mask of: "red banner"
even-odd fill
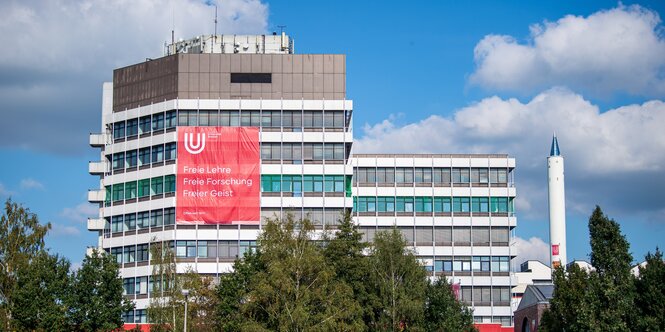
[[[552,247],[552,255],[559,255],[559,245],[557,244],[553,244]]]
[[[178,127],[176,206],[176,224],[219,224],[242,223],[259,223],[260,217],[260,154],[258,129],[254,127]]]

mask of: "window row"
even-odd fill
[[[136,311],[132,310],[123,312],[122,319],[125,324],[139,323],[144,324],[148,323],[147,314],[147,309],[137,309]]]
[[[513,197],[406,197],[380,196],[376,197],[370,196],[358,196],[354,198],[354,211],[359,212],[451,212],[504,213],[513,213]]]
[[[261,180],[262,192],[293,192],[295,197],[304,192],[333,192],[346,193],[347,197],[351,197],[351,176],[337,175],[281,175],[261,175]]]
[[[170,241],[166,244],[171,250],[175,250],[176,257],[181,258],[210,258],[233,259],[244,256],[245,252],[257,249],[257,242],[253,240],[233,240],[229,241],[219,240],[179,240],[174,243]],[[118,264],[141,262],[146,262],[150,260],[150,245],[146,243],[141,244],[110,248],[108,251]]]
[[[507,256],[483,256],[463,257],[438,257],[434,262],[434,266],[429,268],[436,272],[505,272],[509,272],[510,268],[510,258]]]
[[[491,243],[495,245],[507,245],[510,237],[510,231],[509,227],[503,226],[490,227],[480,226],[469,227],[463,226],[456,227],[444,226],[418,226],[414,227],[397,227],[406,241],[409,243],[457,243],[457,244],[464,243],[479,245],[488,245]],[[370,242],[374,240],[377,232],[384,231],[389,231],[393,227],[360,227],[359,230],[363,235],[363,241]]]
[[[143,229],[151,227],[159,227],[163,225],[171,225],[175,224],[175,208],[168,208],[164,209],[159,209],[153,210],[114,216],[106,218],[111,232],[118,232],[129,231],[137,229]]]
[[[105,200],[107,204],[111,202],[120,201],[128,199],[132,199],[167,193],[175,192],[175,175],[167,175],[165,176],[160,176],[147,179],[142,179],[137,181],[133,181],[105,186],[106,192]]]
[[[111,163],[113,171],[118,170],[142,166],[169,160],[175,160],[177,156],[177,143],[175,142],[156,145],[149,147],[106,155],[107,160]]]
[[[350,147],[345,149],[345,143],[261,143],[261,160],[287,160],[297,164],[303,161],[314,160],[347,160]]]
[[[470,168],[426,167],[358,167],[354,169],[354,176],[358,183],[437,183],[445,184],[458,183],[507,183],[509,172],[508,168]]]
[[[241,126],[264,127],[280,128],[280,127],[297,129],[308,128],[337,128],[342,129],[348,127],[351,115],[351,111],[278,111],[280,110],[266,111],[251,110],[243,111],[221,111],[211,110],[191,111],[182,110],[178,112],[178,126]]]
[[[293,216],[294,220],[299,220],[307,217],[314,225],[338,225],[344,216],[344,208],[309,208],[307,207],[303,209],[293,209],[285,208],[281,210],[278,208],[261,208],[261,215],[262,219],[269,218],[273,218],[277,217],[285,220],[289,214]]]
[[[114,139],[120,139],[126,137],[131,137],[156,131],[176,127],[176,113],[175,109],[170,111],[162,112],[131,119],[124,121],[120,121],[113,123],[112,130]]]
[[[348,127],[351,119],[351,111],[267,111],[249,110],[245,111],[189,110],[172,110],[113,123],[112,130],[114,139],[118,139],[135,136],[178,126],[231,126],[278,127],[301,129],[306,128],[337,128],[342,129]]]
[[[487,305],[493,304],[494,305],[506,305],[510,303],[511,297],[510,287],[500,286],[462,286],[459,293],[460,301],[468,303],[473,303],[476,305],[486,304]]]

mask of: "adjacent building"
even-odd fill
[[[510,260],[514,257],[510,246],[516,221],[513,208],[515,160],[507,155],[379,155],[353,154],[353,102],[347,99],[345,55],[337,54],[294,54],[293,42],[286,34],[250,36],[203,36],[166,46],[166,56],[114,70],[112,83],[104,83],[100,133],[90,135],[90,144],[100,150],[100,159],[89,164],[89,172],[100,177],[99,187],[88,192],[89,201],[100,204],[100,217],[88,220],[88,229],[99,234],[97,246],[112,254],[120,264],[126,296],[135,301],[136,309],[123,315],[126,323],[146,323],[151,287],[150,244],[166,240],[176,253],[178,272],[191,268],[199,273],[215,277],[231,269],[234,258],[255,247],[263,218],[293,213],[298,218],[308,215],[319,230],[335,230],[341,212],[350,211],[368,241],[380,230],[397,226],[433,276],[446,275],[459,289],[460,299],[473,307],[476,322],[512,325]]]

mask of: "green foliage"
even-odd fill
[[[423,330],[424,304],[426,299],[427,277],[425,269],[419,262],[413,252],[406,247],[406,243],[398,229],[394,228],[390,231],[378,232],[370,249],[369,258],[371,295],[373,299],[373,315],[374,319],[370,324],[369,329],[379,331],[400,331],[404,330],[415,331]]]
[[[108,331],[116,329],[124,325],[121,318],[123,311],[132,310],[133,304],[123,298],[123,285],[118,270],[119,266],[111,255],[96,250],[85,258],[80,269],[73,275],[74,283],[69,297],[70,317],[72,324],[72,330],[79,331]]]
[[[270,219],[264,226],[264,232],[257,238],[262,251],[260,256],[266,269],[258,272],[253,281],[247,304],[243,305],[242,311],[251,319],[243,326],[243,330],[256,330],[261,328],[280,331],[325,331],[358,330],[362,324],[358,314],[361,310],[353,300],[352,290],[345,283],[335,279],[334,269],[326,263],[321,247],[313,242],[312,232],[314,228],[308,219],[297,221],[290,215],[284,220]]]
[[[663,262],[663,256],[661,251],[657,248],[655,254],[648,253],[645,258],[646,266],[639,266],[639,276],[635,281],[636,290],[637,296],[635,302],[638,314],[635,324],[636,330],[643,331],[665,331],[665,262]]]
[[[336,279],[345,283],[352,289],[355,301],[362,312],[363,321],[368,322],[373,320],[372,302],[368,291],[369,277],[369,263],[367,257],[363,254],[363,250],[367,247],[367,244],[362,242],[362,235],[359,231],[357,226],[352,221],[350,213],[346,212],[343,216],[340,222],[337,232],[331,238],[329,234],[326,234],[327,245],[324,249],[324,254],[327,263],[331,265],[334,270],[336,275]]]
[[[455,296],[451,285],[444,276],[438,278],[433,282],[429,282],[427,288],[427,299],[425,307],[425,326],[427,331],[433,331],[442,332],[449,331],[472,332],[477,331],[473,323],[473,315],[471,310],[459,302]]]
[[[541,322],[541,328],[545,331],[591,331],[595,330],[595,323],[590,305],[593,296],[589,288],[590,278],[587,272],[574,263],[566,270],[560,266],[555,269],[553,273],[553,279],[555,287],[554,296],[550,301],[550,309],[544,313]]]
[[[178,300],[182,296],[181,293],[182,288],[178,284],[179,280],[176,273],[176,266],[175,253],[162,242],[155,242],[154,238],[150,248],[151,265],[153,266],[152,276],[153,280],[153,288],[150,290],[151,294],[150,304],[147,309],[148,319],[151,324],[151,331],[173,331],[177,327],[183,326],[184,320],[184,304],[182,307]]]
[[[216,289],[216,296],[217,300],[215,313],[216,317],[217,329],[224,331],[238,331],[245,322],[246,324],[246,319],[241,311],[241,306],[248,301],[251,288],[251,282],[259,272],[265,272],[265,266],[260,256],[260,251],[247,251],[243,258],[237,258],[234,263],[234,267],[232,272],[220,276],[219,284]],[[254,318],[260,320],[265,320],[265,315],[260,319]]]
[[[40,224],[37,216],[22,206],[8,199],[5,203],[3,214],[0,218],[0,319],[5,330],[9,330],[9,326],[12,315],[10,308],[14,307],[12,293],[16,288],[18,270],[27,266],[32,258],[44,250],[44,237],[51,226],[49,222],[45,225]]]
[[[68,308],[66,301],[71,288],[69,271],[70,263],[65,258],[51,255],[43,251],[35,255],[29,264],[19,269],[16,274],[16,288],[13,293],[12,323],[13,327],[19,330],[54,331],[60,331],[71,330],[68,319]]]

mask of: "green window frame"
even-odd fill
[[[472,212],[489,212],[489,201],[488,197],[473,197],[471,203]]]
[[[124,184],[120,183],[121,184],[116,184],[112,186],[112,200],[115,201],[120,201],[124,199]]]
[[[388,197],[377,197],[377,211],[380,212],[395,212],[395,197],[390,196]]]
[[[129,182],[125,183],[125,199],[133,199],[137,197],[137,182],[135,181],[131,181],[133,182]]]
[[[470,212],[470,198],[468,197],[453,197],[453,212]]]
[[[433,202],[434,213],[435,212],[451,212],[452,210],[452,202],[451,197],[434,197]]]
[[[151,179],[151,195],[158,195],[163,193],[164,191],[164,178],[160,176],[161,177],[155,177]]]
[[[164,177],[164,191],[167,193],[172,193],[176,191],[176,179],[175,175],[168,175]]]
[[[413,212],[414,210],[414,197],[396,197],[396,211],[399,212]]]
[[[150,195],[150,179],[142,179],[138,181],[138,197],[145,197]]]

